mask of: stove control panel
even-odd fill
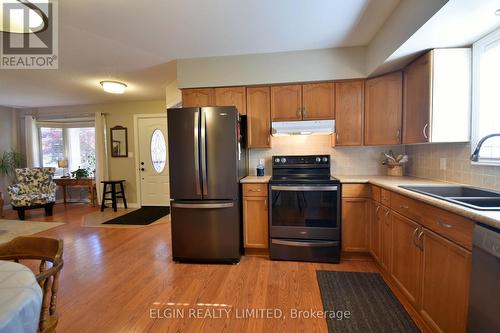
[[[273,166],[284,165],[330,165],[330,155],[288,155],[286,156],[272,156]]]

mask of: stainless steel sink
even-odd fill
[[[472,209],[490,211],[500,211],[500,194],[499,192],[465,186],[399,186],[402,188],[437,198],[464,206]]]

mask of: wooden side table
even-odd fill
[[[95,178],[83,178],[79,179],[71,178],[54,178],[54,182],[59,186],[63,187],[63,195],[64,203],[68,202],[67,201],[67,187],[76,186],[80,186],[88,188],[90,199],[92,206],[96,206],[96,195],[97,197]]]

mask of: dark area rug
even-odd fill
[[[170,207],[156,206],[144,206],[139,209],[118,217],[109,221],[104,222],[103,224],[109,224],[132,225],[146,225],[150,224],[163,217],[170,213]]]
[[[349,319],[345,314],[341,321],[339,315],[332,319],[326,316],[329,332],[350,333],[369,332],[400,333],[421,332],[404,308],[378,273],[346,272],[317,271],[317,278],[325,311],[350,311]]]

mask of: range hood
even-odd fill
[[[277,122],[272,122],[272,135],[275,136],[298,135],[327,135],[332,134],[335,130],[335,120],[312,120],[310,121],[299,121]]]

